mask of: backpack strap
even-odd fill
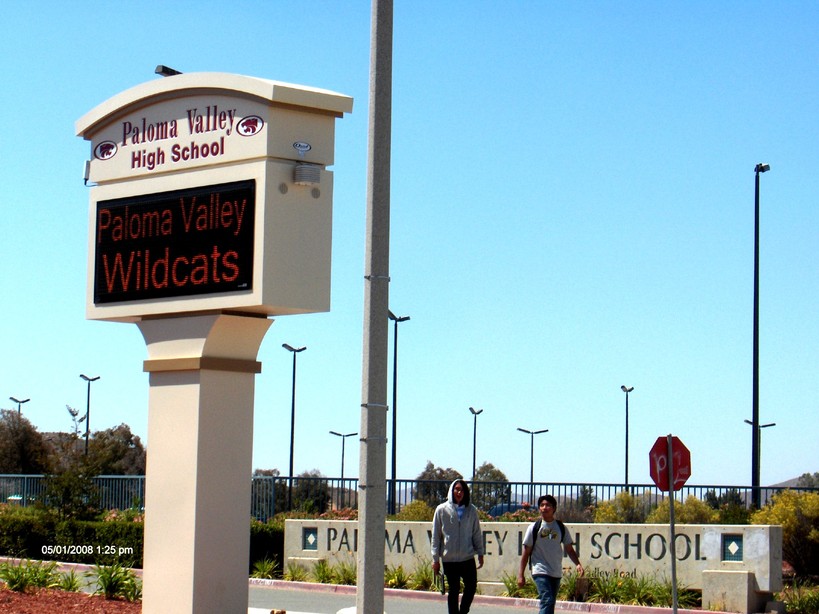
[[[538,519],[533,525],[533,531],[532,552],[530,553],[530,557],[528,561],[528,565],[531,571],[532,565],[532,561],[531,554],[533,554],[534,550],[535,543],[537,539],[540,529],[542,523],[542,519]]]
[[[561,535],[561,544],[562,544],[565,537],[566,532],[566,528],[563,522],[557,519],[555,519],[559,527]]]
[[[534,546],[541,528],[542,523],[542,519],[539,519],[534,523],[533,528],[533,540],[532,547],[534,550]]]

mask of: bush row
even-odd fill
[[[111,565],[120,564],[127,567],[142,568],[144,524],[140,521],[124,520],[97,520],[93,521],[63,520],[52,514],[29,508],[11,508],[0,506],[0,556],[4,556],[25,559],[50,560],[97,565]],[[250,556],[248,570],[252,569],[254,562],[264,559],[283,560],[284,534],[283,524],[268,524],[250,521]]]

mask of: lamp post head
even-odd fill
[[[548,429],[543,429],[535,431],[533,431],[526,429],[518,427],[517,430],[531,435],[532,437],[535,435],[547,432],[550,430]]]
[[[31,400],[29,398],[23,400],[20,400],[14,397],[9,397],[9,399],[16,403],[21,404],[25,403]]]
[[[766,172],[770,170],[770,165],[766,163],[760,163],[755,166],[755,172],[758,173],[762,173]]]
[[[182,72],[161,64],[156,66],[155,70],[155,74],[160,75],[164,77],[168,77],[182,74]]]
[[[80,374],[80,377],[85,381],[90,383],[99,380],[101,376],[91,377],[89,377],[83,374]]]
[[[625,386],[626,385],[621,385],[621,390],[627,394],[634,390],[634,388],[633,386],[629,387]]]
[[[397,316],[390,310],[388,310],[388,318],[393,321],[397,323],[408,321],[411,319],[410,316]]]
[[[297,348],[295,348],[287,343],[283,343],[282,347],[291,352],[298,353],[303,351],[307,349],[307,347],[305,346]]]
[[[477,410],[476,411],[473,407],[469,407],[469,411],[474,415],[476,416],[480,414],[484,411],[483,409]]]

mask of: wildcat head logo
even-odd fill
[[[252,115],[244,118],[237,124],[238,133],[242,136],[252,136],[258,134],[264,126],[264,120],[258,116]]]
[[[100,160],[107,160],[113,157],[117,152],[117,145],[112,141],[102,141],[94,148],[94,157]]]

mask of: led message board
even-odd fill
[[[100,304],[252,290],[254,251],[254,229],[256,194],[255,179],[144,195],[98,201],[96,205],[94,303]]]

